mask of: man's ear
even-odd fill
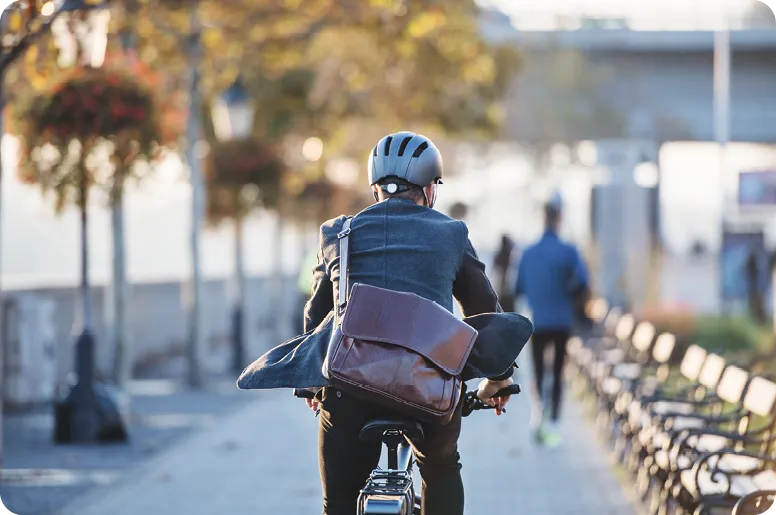
[[[378,202],[380,201],[379,196],[379,187],[376,185],[372,185],[373,194],[376,202]]]

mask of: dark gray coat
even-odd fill
[[[350,269],[349,284],[362,283],[398,291],[414,293],[437,303],[452,312],[454,296],[458,301],[466,322],[478,330],[479,334],[463,374],[463,380],[484,377],[498,378],[511,376],[515,359],[533,332],[532,322],[514,313],[503,313],[485,272],[485,266],[479,259],[469,239],[466,225],[439,212],[404,199],[388,199],[364,210],[353,219],[350,237]],[[338,234],[345,219],[344,215],[321,225],[318,263],[314,270],[312,295],[305,308],[305,334],[296,337],[273,349],[246,368],[236,383],[240,389],[306,388],[328,386],[321,371],[334,323],[333,309],[340,279]]]

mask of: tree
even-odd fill
[[[136,0],[127,3],[117,24],[123,34],[134,39],[140,57],[159,69],[164,69],[170,78],[169,91],[185,91],[187,99],[186,137],[182,146],[191,174],[193,196],[191,237],[192,267],[192,294],[189,308],[190,332],[188,349],[189,359],[189,384],[199,386],[203,383],[202,356],[205,341],[204,316],[201,300],[200,239],[206,204],[202,166],[203,114],[207,100],[234,80],[241,70],[240,59],[248,55],[258,57],[263,52],[274,55],[294,56],[293,42],[315,32],[322,23],[321,19],[337,5],[325,0],[309,0],[296,6],[293,2],[275,3],[222,0]],[[233,39],[224,40],[226,33],[238,35]]]
[[[376,134],[406,126],[442,134],[493,134],[500,124],[499,101],[517,66],[514,50],[490,48],[478,35],[476,22],[477,6],[473,0],[443,6],[436,0],[314,0],[281,2],[221,0],[137,0],[123,10],[117,26],[134,36],[139,58],[167,74],[169,91],[186,91],[188,119],[184,150],[191,171],[194,195],[191,242],[194,266],[190,348],[190,383],[201,383],[200,353],[203,345],[199,266],[199,223],[206,204],[196,143],[207,136],[206,105],[239,75],[257,103],[254,134],[267,143],[277,147],[290,137],[317,136],[324,140],[328,156],[364,156],[377,138],[366,138],[363,132],[353,135],[352,127],[368,123]]]
[[[162,108],[153,92],[153,82],[138,69],[131,70],[109,67],[97,69],[76,68],[65,72],[40,93],[32,90],[25,96],[18,96],[11,114],[11,128],[21,141],[19,175],[23,181],[40,186],[44,192],[54,193],[58,211],[70,202],[76,204],[81,212],[81,289],[83,305],[83,332],[77,346],[80,382],[91,385],[93,348],[88,257],[88,204],[90,191],[94,185],[107,192],[114,203],[120,195],[127,180],[140,178],[150,170],[148,164],[158,157],[163,145],[174,136],[164,129],[173,125],[162,125]]]
[[[260,206],[269,207],[275,206],[279,200],[284,165],[281,159],[277,157],[270,146],[255,138],[221,142],[212,147],[207,166],[208,201],[207,206],[208,219],[212,225],[217,225],[228,218],[233,221],[235,232],[234,239],[235,243],[233,329],[234,354],[233,368],[238,374],[245,365],[244,360],[244,341],[243,334],[245,306],[245,275],[243,255],[243,223],[246,216]]]

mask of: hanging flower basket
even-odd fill
[[[18,123],[20,135],[31,141],[54,143],[58,140],[68,141],[75,139],[82,141],[99,137],[109,138],[130,131],[148,139],[161,142],[165,139],[160,121],[161,113],[151,88],[138,77],[116,69],[89,69],[77,68],[67,74],[41,94],[21,100],[13,120]]]
[[[165,113],[154,93],[155,78],[137,65],[126,62],[123,70],[113,67],[94,69],[75,68],[63,73],[51,86],[38,93],[32,92],[18,99],[8,113],[9,129],[20,138],[19,173],[21,181],[40,184],[44,188],[57,191],[59,208],[86,187],[98,183],[110,187],[118,174],[122,180],[132,173],[136,160],[150,160],[156,157],[163,146],[173,143],[180,130],[180,124],[172,122],[169,113]],[[101,160],[97,154],[98,150],[108,152]]]
[[[215,225],[225,218],[243,217],[255,207],[276,208],[280,199],[285,167],[284,163],[269,145],[256,139],[246,139],[213,144],[206,167],[206,176],[208,187],[208,220]]]

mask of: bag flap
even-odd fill
[[[436,303],[412,293],[397,292],[369,285],[356,283],[351,290],[347,308],[340,327],[346,336],[356,339],[376,341],[400,346],[420,354],[450,375],[460,375],[471,351],[477,336],[476,330]]]

